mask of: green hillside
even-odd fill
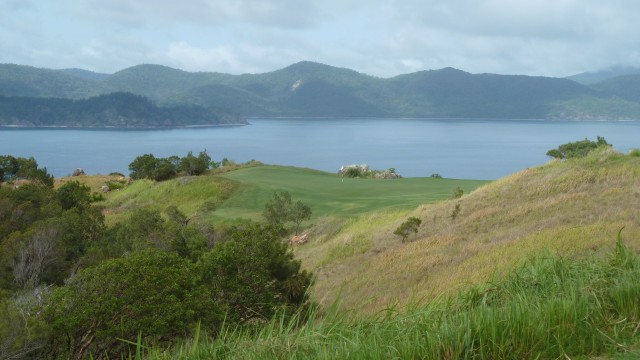
[[[0,95],[0,126],[47,127],[87,127],[102,128],[106,127],[129,128],[146,128],[196,126],[211,126],[233,124],[247,124],[244,120],[216,109],[202,107],[194,105],[177,105],[166,107],[157,106],[147,98],[129,93],[120,92],[102,95],[85,99],[76,100],[59,98],[20,97],[8,97]]]
[[[327,305],[340,298],[340,308],[372,314],[396,303],[428,299],[444,292],[454,292],[466,284],[484,281],[492,274],[509,270],[529,257],[548,251],[570,257],[606,251],[618,230],[624,226],[631,248],[640,249],[640,191],[640,158],[621,154],[606,149],[583,159],[554,161],[542,166],[528,169],[485,185],[457,200],[449,200],[419,207],[413,211],[373,212],[347,223],[333,223],[329,234],[324,230],[325,224],[318,224],[318,229],[312,229],[309,243],[296,249],[296,254],[309,269],[317,273],[318,279],[313,290],[318,301]],[[415,241],[404,243],[392,232],[410,216],[417,217],[423,221]]]
[[[599,83],[593,86],[594,88],[607,93],[612,94],[622,99],[635,102],[640,101],[640,73],[635,75],[629,75],[616,77]]]
[[[209,223],[230,223],[239,218],[260,220],[264,205],[275,191],[289,191],[294,200],[300,200],[312,207],[313,218],[304,225],[310,238],[308,243],[294,250],[306,268],[317,274],[317,280],[312,292],[320,304],[327,305],[340,298],[340,308],[372,313],[398,302],[427,298],[443,292],[454,291],[464,284],[482,281],[497,271],[507,271],[524,259],[546,250],[575,256],[605,249],[617,231],[624,226],[632,248],[640,247],[639,203],[640,158],[605,150],[583,159],[556,161],[492,182],[447,179],[413,178],[394,180],[343,179],[335,175],[307,169],[273,166],[257,166],[214,176],[176,179],[161,183],[137,182],[108,196],[106,212],[109,222],[117,221],[139,207],[148,207],[160,210],[174,204],[187,215],[197,215],[197,220]],[[417,238],[406,244],[392,232],[411,215],[423,220]],[[451,199],[453,188],[460,186],[466,193],[461,199]]]
[[[58,180],[56,189],[30,184],[10,171],[10,186],[0,186],[2,229],[0,339],[8,339],[9,349],[21,349],[23,342],[75,357],[108,354],[110,358],[138,352],[152,358],[445,358],[502,359],[635,357],[639,352],[640,280],[640,151],[622,154],[605,145],[583,157],[552,161],[492,182],[423,178],[391,180],[347,179],[313,170],[253,163],[216,169],[209,175],[180,177],[162,182],[126,179],[115,173],[107,177],[79,176]],[[265,203],[276,190],[286,191],[312,208],[314,216],[300,228],[308,242],[289,246],[287,233],[238,219],[258,219]],[[32,311],[25,323],[19,315],[26,306],[40,310],[35,284],[53,284],[43,317]],[[418,232],[403,239],[394,231],[410,217],[419,220]],[[35,274],[16,264],[36,264],[26,256],[32,253],[48,261]],[[104,180],[114,186],[102,202],[95,192]],[[466,190],[462,197],[451,198],[454,186]],[[28,296],[35,302],[26,304],[16,293]],[[36,164],[22,159],[18,167]],[[89,190],[74,180],[89,184]]]
[[[93,73],[79,69],[65,70],[49,70],[17,65],[0,64],[0,95],[8,96],[83,98],[116,92],[128,92],[146,97],[162,106],[196,105],[215,108],[245,116],[346,117],[416,117],[439,118],[578,119],[619,119],[640,118],[640,107],[634,79],[613,79],[601,84],[590,86],[565,78],[487,74],[472,74],[452,68],[416,72],[385,79],[371,76],[347,69],[307,61],[303,61],[275,71],[259,74],[232,75],[210,72],[189,72],[158,65],[140,65],[127,68],[110,75]]]
[[[47,69],[42,69],[29,66],[10,64],[0,64],[0,95],[11,96],[36,97],[81,98],[93,93],[96,84],[91,80],[83,79],[65,72]]]
[[[392,211],[398,209],[411,209],[421,204],[450,198],[454,188],[460,187],[468,192],[487,182],[483,181],[421,178],[412,178],[388,180],[358,179],[342,179],[336,175],[314,170],[279,166],[258,166],[238,170],[221,175],[197,177],[185,177],[158,183],[137,181],[131,186],[109,195],[107,202],[107,214],[115,219],[121,218],[131,211],[140,207],[149,207],[154,209],[163,210],[170,205],[177,205],[186,215],[199,214],[199,220],[228,222],[240,218],[260,220],[265,203],[270,199],[274,191],[288,191],[294,199],[302,201],[312,207],[313,214],[312,221],[325,217],[352,217],[378,210]]]
[[[566,78],[577,82],[584,85],[594,85],[617,77],[631,75],[640,75],[640,68],[637,67],[617,65],[609,68],[597,71],[585,72],[566,77]]]
[[[331,358],[469,358],[488,359],[553,358],[563,353],[572,358],[633,358],[640,353],[636,328],[638,321],[638,252],[640,248],[640,157],[602,148],[583,158],[550,162],[489,183],[441,179],[366,180],[341,178],[314,170],[274,166],[256,166],[213,176],[182,178],[160,183],[140,181],[107,196],[106,215],[113,220],[125,218],[130,210],[145,206],[159,208],[175,203],[186,213],[202,212],[201,220],[219,223],[238,217],[258,218],[262,205],[274,190],[285,190],[312,206],[314,216],[303,231],[309,235],[309,241],[292,249],[305,268],[316,274],[311,296],[320,306],[311,316],[312,320],[275,318],[256,328],[228,328],[216,341],[200,336],[167,350],[157,347],[145,350],[150,358]],[[417,234],[404,242],[392,232],[411,215],[423,221]],[[454,186],[464,187],[465,195],[458,199],[449,199]],[[616,237],[624,229],[617,245]]]

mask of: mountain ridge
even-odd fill
[[[426,70],[384,78],[380,78],[344,68],[308,61],[301,61],[271,72],[235,75],[212,72],[190,72],[162,65],[142,64],[123,69],[113,74],[101,74],[80,70],[50,70],[18,65],[0,64],[0,96],[56,97],[78,99],[118,92],[128,92],[146,97],[161,106],[189,105],[218,108],[247,117],[281,116],[304,117],[379,117],[537,119],[640,119],[640,99],[633,90],[633,96],[627,96],[627,88],[640,88],[640,77],[628,77],[626,81],[608,81],[603,84],[585,85],[571,79],[522,75],[474,74],[450,67],[437,70]]]

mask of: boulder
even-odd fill
[[[72,176],[78,176],[85,175],[85,173],[83,169],[81,168],[77,168],[73,171]]]

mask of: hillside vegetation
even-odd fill
[[[491,182],[429,178],[383,180],[343,178],[318,171],[253,163],[217,168],[208,175],[180,177],[165,181],[136,180],[130,183],[117,173],[103,178],[80,176],[57,181],[56,188],[28,186],[0,188],[4,203],[16,211],[0,213],[7,224],[3,273],[5,329],[0,335],[9,340],[9,351],[53,351],[51,356],[103,354],[116,358],[136,349],[151,358],[464,358],[487,359],[581,358],[626,352],[638,355],[640,280],[640,151],[619,154],[599,138],[599,145],[583,157],[567,157]],[[286,191],[312,208],[314,216],[301,226],[307,242],[296,246],[286,244],[286,230],[255,223],[274,191]],[[57,254],[44,270],[17,284],[11,280],[18,263],[30,264],[21,241],[37,250],[49,238],[46,234],[65,240],[47,251]],[[44,317],[33,315],[33,323],[21,322],[19,315],[30,295],[35,301],[45,280],[55,285],[47,296]],[[89,205],[100,197],[94,194],[103,179],[118,182],[99,207]],[[417,233],[399,236],[395,230],[409,219],[419,226]],[[42,222],[13,221],[14,214],[43,217]],[[81,269],[68,282],[66,275],[74,265]],[[139,276],[147,284],[138,290],[135,285]],[[33,341],[19,342],[37,329]],[[85,222],[92,231],[82,232]],[[88,189],[73,180],[90,184]]]
[[[197,221],[212,223],[233,223],[240,218],[260,220],[264,205],[275,191],[289,191],[293,198],[312,206],[312,220],[306,223],[309,243],[295,248],[296,257],[302,260],[303,266],[317,275],[312,295],[323,307],[339,300],[339,309],[366,313],[374,313],[391,305],[426,300],[445,292],[455,292],[467,284],[485,280],[496,273],[506,272],[524,260],[543,251],[571,256],[607,251],[616,232],[624,226],[632,249],[640,246],[640,158],[621,154],[607,148],[595,151],[584,158],[556,161],[520,172],[493,182],[423,178],[391,180],[348,179],[313,170],[274,166],[256,166],[214,176],[180,178],[160,183],[141,181],[109,195],[106,204],[107,222],[117,222],[139,206],[161,210],[173,204],[187,215],[196,215]],[[410,235],[407,244],[392,232],[411,215],[423,221],[416,236]],[[458,199],[450,199],[455,187],[461,187],[466,195]]]
[[[310,205],[313,210],[313,221],[327,217],[344,218],[356,216],[380,209],[412,209],[421,204],[450,198],[453,188],[460,187],[469,192],[487,181],[421,178],[386,180],[340,178],[336,175],[315,170],[278,166],[258,165],[214,176],[183,177],[163,182],[137,181],[125,188],[107,195],[106,212],[108,221],[117,221],[140,207],[163,210],[168,206],[174,205],[187,215],[197,215],[197,221],[230,223],[239,218],[261,221],[264,205],[271,197],[274,191],[283,190],[287,191],[296,199]]]
[[[88,127],[147,128],[193,126],[209,126],[233,124],[247,124],[244,120],[214,108],[191,105],[178,105],[167,107],[159,107],[145,97],[131,93],[117,92],[79,100],[56,98],[18,97],[8,97],[0,95],[0,125],[7,126],[36,127]]]
[[[545,252],[571,257],[611,250],[611,240],[622,226],[633,249],[640,247],[640,157],[623,155],[605,147],[583,158],[551,162],[542,166],[525,170],[483,186],[462,198],[421,206],[412,211],[378,211],[344,222],[319,223],[310,231],[314,236],[309,243],[296,249],[296,255],[307,269],[313,270],[318,276],[312,291],[317,301],[325,305],[338,301],[340,309],[372,314],[397,303],[402,304],[430,299],[443,293],[454,293],[467,284],[480,282],[497,273],[504,273],[531,256]],[[404,244],[393,232],[409,215],[423,220],[416,239]]]
[[[451,68],[423,71],[386,78],[378,78],[347,69],[307,61],[303,61],[275,71],[259,74],[232,75],[210,72],[193,73],[158,65],[139,65],[108,75],[79,70],[51,70],[0,63],[0,95],[13,99],[17,97],[78,99],[117,92],[128,92],[148,98],[161,106],[179,106],[192,105],[223,110],[228,113],[244,116],[344,117],[415,117],[438,118],[577,119],[640,119],[640,101],[635,90],[640,82],[639,76],[626,76],[622,81],[604,75],[600,78],[606,83],[586,85],[566,78],[487,74],[473,74]]]

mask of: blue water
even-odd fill
[[[256,159],[265,163],[306,167],[334,172],[342,165],[367,163],[374,169],[395,168],[398,173],[406,177],[427,176],[436,173],[449,178],[472,179],[495,179],[526,168],[543,164],[550,159],[544,155],[550,149],[567,142],[602,136],[619,151],[627,152],[633,148],[640,148],[640,121],[617,122],[587,121],[452,120],[390,119],[252,119],[249,126],[160,130],[81,130],[59,129],[0,129],[0,153],[24,157],[32,156],[55,176],[69,175],[75,168],[80,167],[90,174],[105,174],[115,171],[128,173],[128,164],[137,156],[148,153],[161,157],[173,155],[185,156],[189,150],[196,153],[204,149],[217,161],[225,157],[240,162]]]

